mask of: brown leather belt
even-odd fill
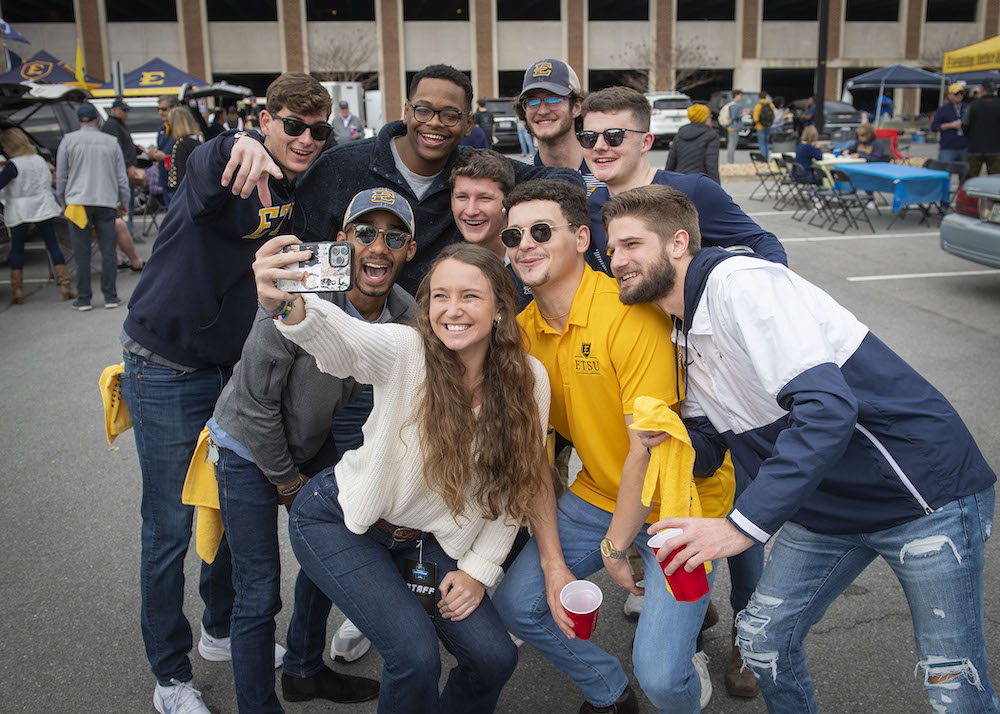
[[[418,540],[423,536],[423,532],[417,529],[401,527],[396,526],[383,519],[380,519],[373,525],[379,530],[391,536],[394,541],[399,542],[405,542]]]

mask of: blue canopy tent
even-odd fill
[[[101,86],[101,81],[85,75],[85,86],[81,86],[77,79],[75,68],[61,61],[43,50],[36,54],[8,72],[0,76],[0,83],[18,83],[28,80],[56,84],[64,84],[84,89],[90,89]]]
[[[197,86],[207,84],[204,80],[187,73],[159,58],[154,58],[139,67],[123,75],[123,95],[127,97],[154,96],[169,94],[177,95],[184,84]],[[112,83],[107,83],[93,90],[94,97],[113,97],[117,94]]]
[[[895,64],[867,72],[848,80],[845,88],[849,90],[860,89],[879,89],[878,99],[876,103],[876,116],[875,123],[878,124],[881,114],[882,99],[886,88],[939,88],[944,80],[944,76],[932,72],[902,64]]]

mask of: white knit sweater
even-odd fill
[[[494,521],[485,520],[480,509],[472,504],[456,521],[441,497],[425,485],[417,412],[426,367],[422,339],[412,327],[395,324],[372,324],[351,318],[333,304],[307,294],[305,320],[295,325],[277,324],[281,333],[316,357],[319,369],[338,377],[354,376],[359,382],[373,384],[374,408],[363,428],[364,446],[346,453],[335,469],[346,527],[361,535],[380,518],[400,527],[414,528],[433,534],[445,552],[457,561],[459,568],[487,586],[494,586],[502,576],[501,566],[513,542],[519,524],[502,517]],[[536,358],[528,357],[536,379],[534,392],[543,431],[538,437],[544,441],[550,401],[549,385],[544,368]]]

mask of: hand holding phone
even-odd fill
[[[288,269],[301,271],[304,275],[300,281],[283,279],[278,281],[278,288],[289,293],[342,292],[349,291],[353,285],[353,245],[347,242],[335,242],[303,243],[286,246],[281,252],[311,251],[311,257],[296,264],[289,265]]]

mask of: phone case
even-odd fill
[[[289,252],[311,250],[313,255],[308,259],[297,264],[289,265],[287,269],[305,271],[305,275],[302,281],[288,280],[278,280],[279,289],[292,293],[343,292],[350,290],[353,284],[353,244],[339,241],[337,242],[305,243],[288,246],[281,252]]]

